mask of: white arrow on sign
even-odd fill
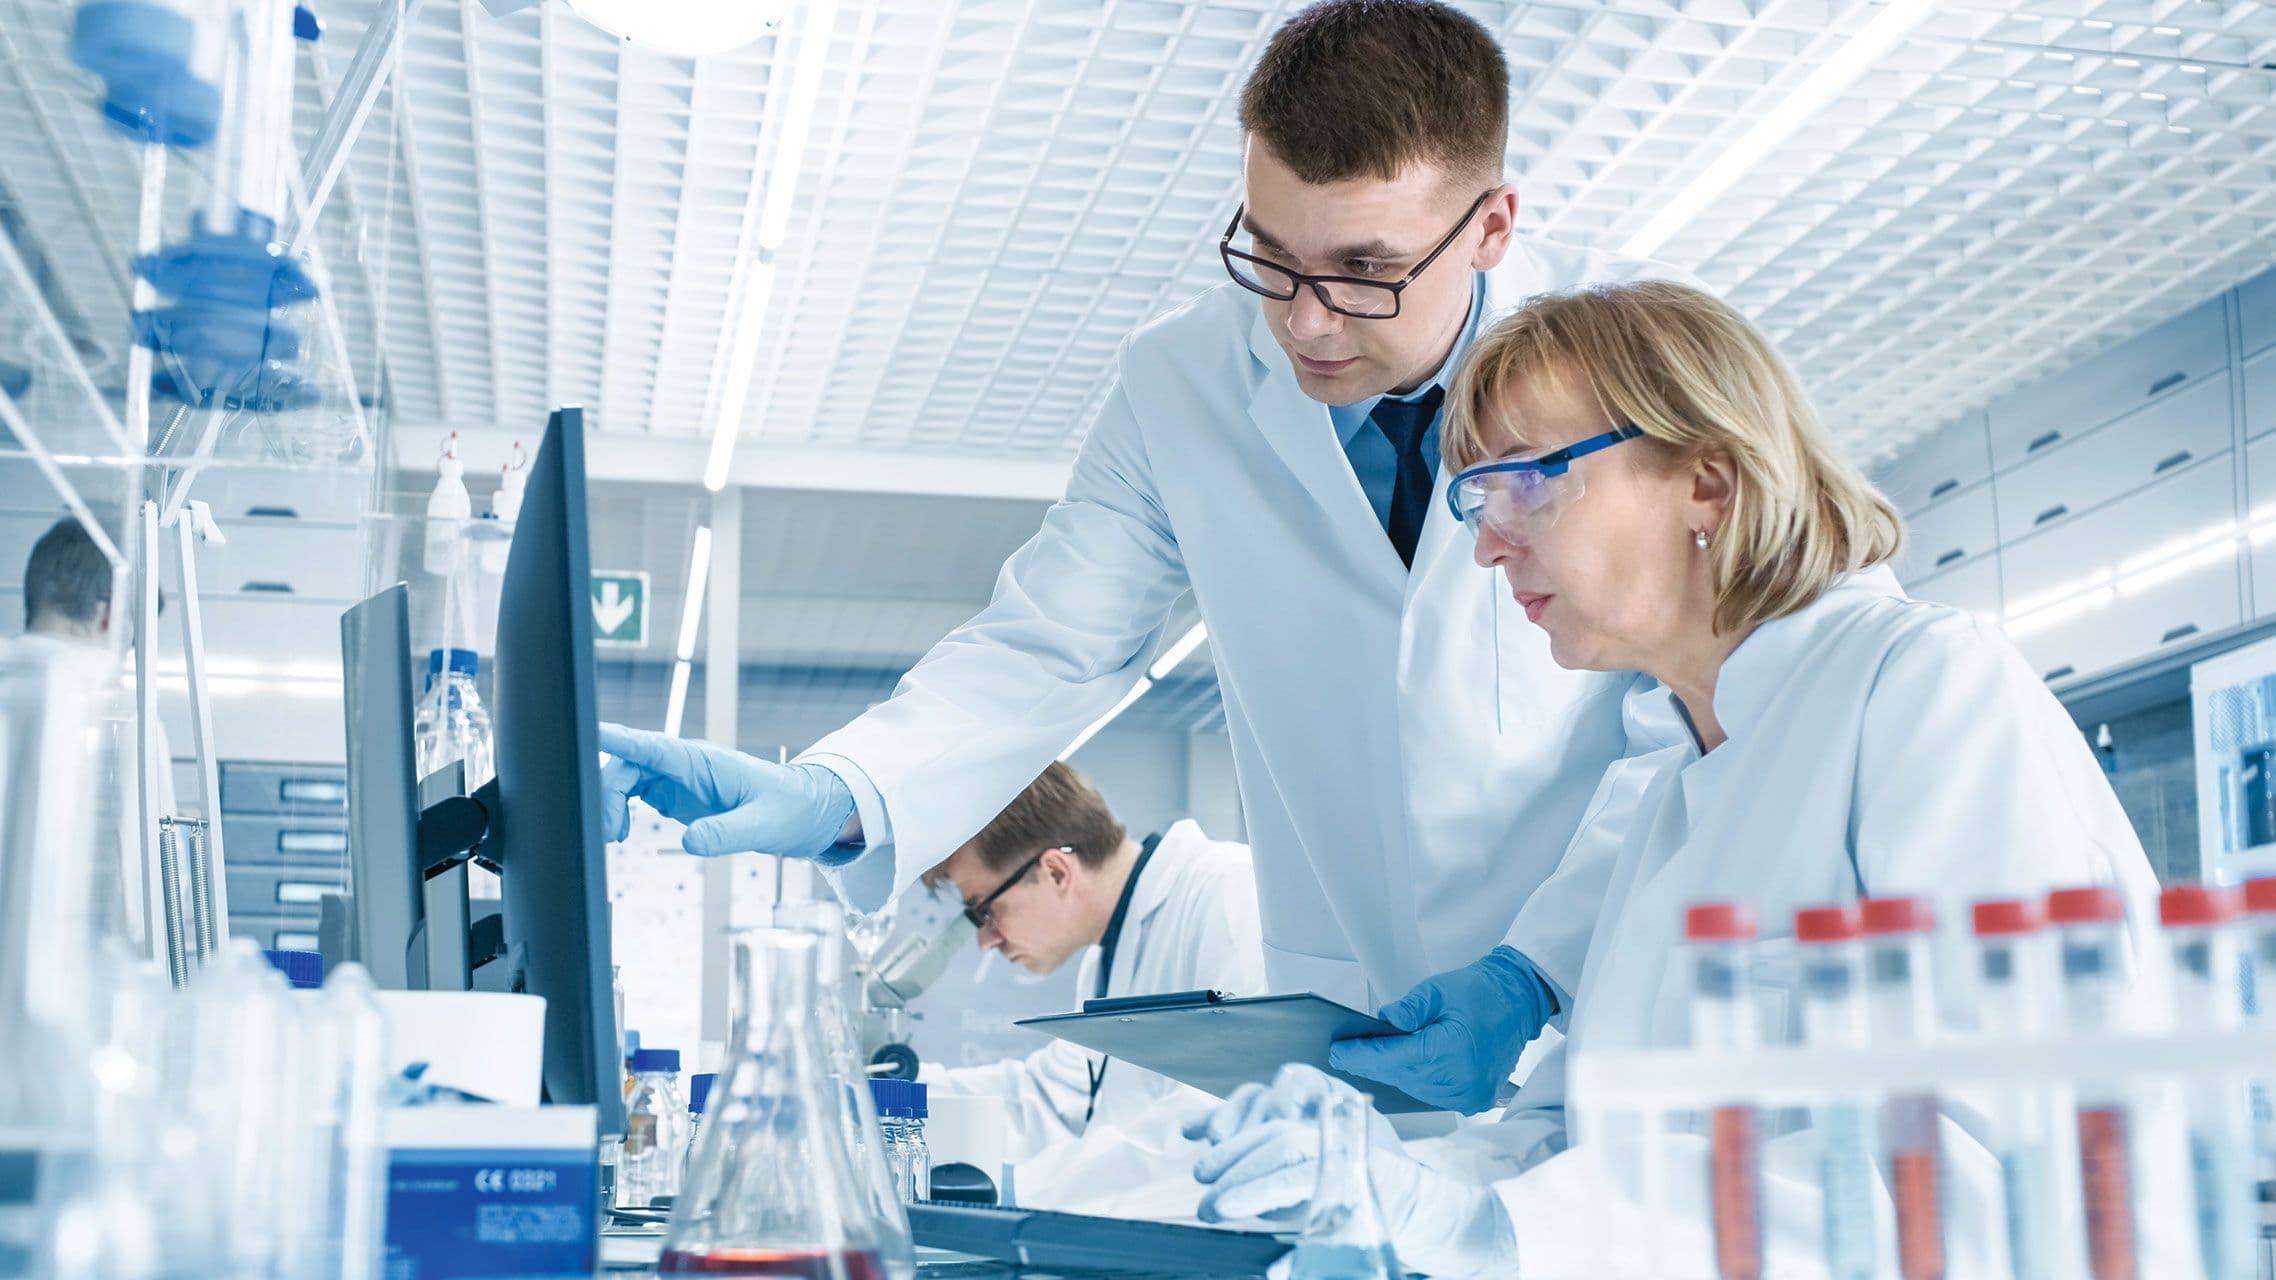
[[[592,606],[595,620],[603,633],[612,633],[619,629],[629,618],[636,606],[635,598],[622,595],[619,584],[613,581],[605,581],[601,585]]]

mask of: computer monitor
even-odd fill
[[[601,1134],[622,1131],[621,1065],[614,1022],[604,843],[600,828],[597,717],[590,596],[582,410],[572,407],[554,411],[530,468],[502,583],[494,676],[495,793],[481,855],[498,862],[503,882],[505,942],[514,987],[546,999],[543,1083],[546,1101],[598,1107]]]
[[[429,984],[424,940],[423,871],[418,855],[419,802],[414,760],[407,587],[399,583],[346,610],[341,620],[349,825],[350,939],[339,955],[327,954],[327,963],[351,958],[363,964],[378,987],[390,990],[424,990]]]

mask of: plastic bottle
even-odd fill
[[[385,1274],[385,1213],[390,1167],[384,1124],[388,1080],[385,1017],[368,972],[355,962],[334,966],[313,1002],[338,1065],[327,1132],[332,1177],[324,1228],[329,1280],[372,1280]]]
[[[1869,1005],[1875,1041],[1890,1044],[1917,1044],[1934,1037],[1934,986],[1927,947],[1934,927],[1933,911],[1924,899],[1908,897],[1867,898],[1859,905],[1867,966]],[[1939,1103],[1933,1091],[1892,1096],[1883,1106],[1883,1145],[1887,1153],[1890,1189],[1895,1203],[1899,1273],[1906,1280],[1941,1280],[1946,1267],[1941,1198]]]
[[[2138,1271],[2134,1198],[2133,1106],[2125,1087],[2115,1081],[2084,1079],[2078,1084],[2078,1140],[2089,1274],[2096,1280],[2133,1280]],[[2048,895],[2047,917],[2058,933],[2062,1010],[2070,1035],[2085,1036],[2107,1033],[2120,1027],[2119,1004],[2124,992],[2124,897],[2107,886],[2060,890]]]
[[[475,687],[479,661],[473,649],[430,650],[428,662],[428,686],[416,714],[414,727],[419,775],[425,777],[455,761],[464,762],[464,786],[468,795],[495,775],[492,723]]]
[[[685,1163],[687,1110],[677,1083],[681,1057],[676,1049],[641,1048],[633,1056],[634,1088],[626,1106],[626,1133],[618,1164],[616,1208],[648,1208],[660,1197],[677,1196]]]
[[[1845,1097],[1825,1100],[1812,1108],[1811,1123],[1818,1140],[1823,1219],[1823,1250],[1830,1280],[1874,1280],[1878,1267],[1878,1231],[1875,1218],[1876,1182],[1870,1098]],[[1858,940],[1861,927],[1855,907],[1839,905],[1805,909],[1796,914],[1795,929],[1801,977],[1802,1020],[1805,1042],[1813,1048],[1859,1049],[1870,1043],[1870,1020],[1863,992],[1864,962]]]
[[[1339,1082],[1317,1110],[1320,1133],[1319,1174],[1290,1266],[1290,1280],[1395,1280],[1405,1274],[1395,1255],[1374,1194],[1368,1170],[1368,1109],[1355,1090]]]
[[[520,465],[520,445],[516,442],[516,462],[502,467],[499,486],[492,495],[486,515],[497,521],[509,535],[518,515],[525,491],[527,475],[526,468]],[[485,573],[495,575],[503,573],[510,549],[510,540],[506,538],[488,538],[481,543],[478,557],[480,566]]]
[[[2258,1226],[2249,1142],[2249,1105],[2243,1079],[2199,1077],[2184,1086],[2193,1197],[2200,1255],[2207,1280],[2258,1280]],[[2174,978],[2175,1028],[2180,1033],[2232,1034],[2244,1025],[2239,982],[2243,970],[2235,924],[2242,903],[2235,891],[2198,886],[2174,886],[2161,893],[2159,909]]]
[[[709,1095],[717,1079],[716,1073],[697,1073],[690,1076],[689,1083],[687,1136],[683,1160],[683,1171],[687,1162],[692,1160],[695,1147],[700,1137],[701,1122],[707,1106]]]
[[[2002,1175],[2009,1262],[2015,1280],[2057,1280],[2077,1274],[2077,1258],[2062,1236],[2060,1208],[2063,1201],[2057,1182],[2056,1117],[2062,1102],[2045,1087],[2016,1084],[1998,1091],[1991,1137]],[[2029,1042],[2047,1034],[2045,1011],[2053,999],[2054,983],[2041,912],[2035,902],[1991,899],[1973,904],[1972,923],[1977,945],[1977,1004],[1980,1024],[1989,1034]]]
[[[1751,911],[1736,903],[1706,903],[1690,906],[1684,921],[1693,978],[1689,1020],[1692,1047],[1713,1050],[1744,1050],[1757,1044],[1756,1014],[1746,980],[1746,953],[1757,933]],[[1717,1273],[1724,1280],[1758,1280],[1763,1271],[1759,1133],[1754,1107],[1735,1101],[1714,1107],[1711,1113],[1711,1203]]]
[[[423,543],[423,564],[427,573],[440,577],[450,577],[459,568],[462,527],[472,514],[471,496],[464,482],[464,464],[456,455],[457,439],[454,431],[447,440],[444,453],[438,463],[438,480],[427,501]]]

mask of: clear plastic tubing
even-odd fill
[[[1824,1258],[1830,1280],[1875,1280],[1878,1256],[1873,1143],[1868,1099],[1860,1097],[1832,1098],[1812,1107],[1811,1124],[1818,1141]],[[1862,1048],[1870,1042],[1870,1024],[1863,992],[1863,955],[1857,941],[1861,927],[1855,907],[1843,905],[1804,909],[1796,914],[1795,931],[1801,980],[1802,1022],[1805,1041],[1812,1048]]]
[[[2078,1138],[2089,1274],[2096,1280],[2134,1280],[2138,1270],[2131,1151],[2131,1110],[2124,1087],[2112,1081],[2087,1079],[2078,1085]],[[2058,931],[2062,1005],[2070,1034],[2086,1036],[2117,1030],[2116,1010],[2125,986],[2123,896],[2109,886],[2059,890],[2048,896],[2047,916]]]
[[[2063,1274],[2056,1234],[2050,1102],[2044,1091],[2029,1085],[2002,1089],[1997,1105],[1996,1151],[2002,1175],[2010,1266],[2016,1280],[2057,1280]],[[1972,920],[1977,949],[1978,1009],[1980,1025],[1995,1034],[2025,1041],[2040,1038],[2046,1030],[2043,1012],[2052,998],[2053,988],[2042,913],[2033,901],[1991,900],[1975,903]]]
[[[2250,1105],[2242,1078],[2198,1075],[2184,1083],[2195,1224],[2204,1272],[2208,1280],[2256,1280],[2260,1273],[2256,1252],[2259,1231],[2246,1119]],[[2233,890],[2178,885],[2161,893],[2159,909],[2173,974],[2176,1030],[2182,1033],[2234,1033],[2244,1025],[2240,985],[2242,960],[2236,926],[2242,900]]]
[[[1909,897],[1868,898],[1859,905],[1866,957],[1868,998],[1875,1041],[1887,1044],[1914,1044],[1932,1038],[1934,1027],[1934,990],[1928,946],[1934,927],[1934,912],[1925,899]],[[1946,1271],[1940,1186],[1939,1104],[1933,1091],[1894,1095],[1883,1104],[1883,1135],[1895,1212],[1899,1272],[1904,1280],[1941,1280]]]
[[[1685,923],[1693,980],[1689,1022],[1693,1048],[1743,1051],[1757,1044],[1754,1009],[1745,978],[1747,955],[1757,931],[1751,912],[1742,905],[1704,902],[1688,908]],[[1759,1280],[1763,1273],[1759,1133],[1753,1106],[1734,1102],[1711,1109],[1710,1193],[1717,1272],[1721,1280]]]

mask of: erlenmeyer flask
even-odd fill
[[[885,1280],[887,1273],[868,1192],[856,1175],[815,1007],[817,934],[797,929],[759,928],[738,932],[734,947],[735,1010],[729,1066],[714,1086],[705,1123],[671,1219],[658,1267],[659,1274],[717,1274],[804,1280]]]
[[[1368,1106],[1355,1090],[1339,1082],[1316,1109],[1320,1132],[1320,1166],[1318,1180],[1292,1261],[1289,1280],[1397,1280],[1403,1273],[1385,1231],[1368,1172]]]
[[[910,1280],[917,1274],[914,1247],[906,1213],[889,1163],[864,1060],[857,1043],[857,1024],[849,990],[854,972],[847,966],[848,936],[846,912],[835,901],[820,900],[777,905],[773,918],[778,926],[811,931],[820,937],[817,953],[816,1012],[832,1082],[842,1102],[840,1110],[856,1178],[866,1189],[882,1257],[891,1280]]]

